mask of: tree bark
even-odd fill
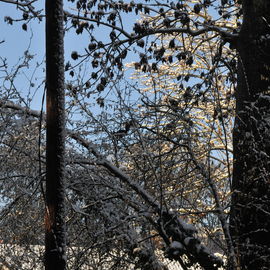
[[[237,49],[239,54],[238,61],[238,85],[236,91],[236,113],[233,142],[234,148],[233,191],[230,223],[231,233],[234,240],[238,269],[244,269],[257,270],[270,269],[270,153],[270,61],[270,19],[270,4],[269,0],[243,0],[243,22],[237,43]]]
[[[64,17],[62,0],[46,0],[45,8],[46,10],[46,68],[47,108],[46,121],[47,129],[46,136],[47,140],[46,147],[46,202],[45,225],[45,270],[61,270],[66,269],[66,257],[65,253],[66,247],[65,208],[65,193],[64,168],[65,164],[64,160],[65,148],[65,104],[64,81],[64,52],[63,39],[64,35],[63,26],[63,19]]]

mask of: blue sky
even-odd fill
[[[18,11],[15,5],[8,4],[0,1],[0,41],[4,40],[5,42],[0,45],[0,57],[7,59],[8,69],[11,70],[14,65],[18,64],[19,59],[23,56],[25,51],[29,48],[29,54],[34,55],[34,57],[28,70],[24,70],[23,74],[19,75],[15,83],[17,87],[23,94],[27,94],[29,87],[27,76],[29,77],[34,71],[36,67],[36,63],[41,63],[45,56],[45,18],[40,22],[37,20],[33,20],[28,23],[27,31],[22,30],[22,24],[25,22],[15,22],[11,25],[5,22],[5,17],[9,16],[14,19],[20,19],[22,12]],[[79,35],[74,35],[73,28],[70,34],[68,33],[65,38],[65,45],[66,59],[70,58],[70,55],[73,50],[83,50],[84,46],[87,46],[88,42],[86,36]],[[40,109],[40,105],[42,96],[42,89],[40,89],[33,100],[31,106],[34,109]],[[45,76],[44,69],[40,68],[35,72],[34,77],[37,78],[36,82],[41,80]],[[3,78],[0,78],[0,85],[2,85]],[[1,72],[1,77],[4,75]],[[30,91],[35,91],[35,88]]]
[[[25,21],[19,22],[14,22],[12,26],[8,24],[3,20],[7,15],[15,19],[20,19],[22,16],[22,12],[16,9],[16,5],[5,3],[0,1],[0,41],[5,40],[5,42],[0,45],[0,57],[7,58],[9,70],[18,63],[19,58],[23,56],[25,51],[29,48],[29,54],[34,55],[32,62],[32,65],[19,76],[18,75],[15,83],[17,88],[21,91],[22,95],[27,95],[30,88],[31,92],[35,92],[35,86],[31,90],[27,77],[31,76],[36,67],[36,63],[40,63],[44,59],[45,53],[45,19],[40,22],[37,20],[33,20],[29,22],[27,31],[22,30],[22,25]],[[88,35],[77,35],[74,33],[74,29],[71,29],[65,36],[65,56],[66,60],[70,60],[70,53],[75,50],[84,53],[84,48],[88,46],[89,40]],[[31,107],[34,109],[40,109],[42,96],[42,87],[36,93],[31,103]],[[34,78],[37,86],[39,84],[45,74],[41,67],[35,71]],[[109,31],[100,28],[97,32],[97,38],[104,38]],[[136,20],[136,17],[129,14],[124,20],[126,26]],[[72,4],[66,2],[66,9],[69,10]],[[134,57],[130,56],[127,61],[132,61]],[[2,86],[3,78],[0,78],[0,87]],[[66,80],[70,76],[66,73]],[[44,1],[38,1],[38,3],[44,3]],[[2,77],[4,73],[0,73],[0,77]]]
[[[9,16],[15,19],[19,19],[21,12],[18,12],[15,5],[8,4],[6,3],[0,2],[0,40],[5,40],[5,43],[2,43],[0,53],[2,57],[6,57],[10,62],[11,64],[15,64],[17,61],[19,56],[21,56],[26,48],[27,48],[29,43],[29,39],[31,35],[31,28],[35,32],[35,37],[33,38],[31,47],[33,51],[44,51],[44,37],[43,33],[44,25],[43,23],[35,23],[35,25],[30,22],[29,29],[28,31],[23,31],[21,27],[22,23],[21,22],[15,23],[12,25],[8,25],[4,20],[5,16]]]
[[[17,10],[15,5],[0,2],[0,40],[5,40],[5,42],[0,45],[0,56],[7,59],[8,69],[10,72],[15,65],[22,61],[18,60],[23,56],[25,51],[29,48],[29,54],[36,56],[31,60],[31,64],[28,69],[24,69],[17,77],[14,83],[16,87],[21,93],[22,96],[27,96],[29,88],[33,94],[35,91],[35,87],[30,88],[29,78],[35,70],[37,62],[41,62],[44,57],[45,52],[44,29],[44,22],[38,23],[38,21],[33,21],[28,24],[28,30],[26,31],[22,30],[22,26],[23,22],[16,22],[12,25],[8,24],[4,21],[5,16],[9,16],[15,19],[20,19],[22,13]],[[40,109],[40,104],[42,93],[41,88],[35,96],[31,104],[34,109]],[[41,78],[44,77],[44,70],[40,68],[35,72],[34,77],[39,78],[38,80],[33,79],[38,85]],[[3,78],[0,78],[0,87],[2,87]],[[5,75],[1,72],[0,76]],[[5,91],[1,88],[0,91]]]

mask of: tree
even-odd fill
[[[269,187],[267,183],[269,172],[268,158],[269,156],[269,141],[268,137],[269,125],[267,117],[269,108],[268,104],[269,100],[269,74],[268,67],[270,58],[267,52],[269,48],[269,39],[265,37],[269,34],[269,2],[265,1],[243,1],[243,22],[236,41],[236,48],[239,53],[238,62],[238,82],[236,92],[236,114],[234,130],[234,162],[233,191],[231,217],[231,230],[235,245],[238,260],[243,269],[265,269],[269,268],[269,223],[265,215],[269,210]]]
[[[264,183],[268,173],[263,156],[267,159],[268,154],[267,137],[265,133],[268,129],[267,122],[262,117],[266,103],[269,84],[267,74],[268,58],[266,52],[269,45],[266,36],[268,32],[268,3],[264,1],[257,2],[253,1],[242,1],[242,6],[240,10],[244,15],[242,24],[238,34],[237,28],[233,32],[217,27],[211,23],[203,28],[199,28],[200,22],[194,20],[194,32],[190,26],[192,20],[185,14],[174,13],[174,19],[169,19],[166,11],[160,9],[160,14],[166,18],[162,21],[164,28],[152,29],[148,19],[134,26],[136,41],[145,36],[158,33],[183,33],[195,37],[209,31],[219,32],[222,42],[227,42],[239,52],[238,65],[237,87],[235,92],[236,100],[236,118],[234,132],[234,160],[232,212],[230,220],[232,236],[234,240],[237,261],[231,258],[232,269],[240,264],[242,268],[251,269],[255,268],[259,269],[268,268],[268,262],[265,258],[269,256],[267,249],[268,244],[268,226],[263,220],[263,213],[268,212],[268,189]],[[232,14],[225,14],[224,8],[231,8],[231,1],[222,1],[220,12],[225,19],[230,18]],[[197,3],[192,7],[195,14],[201,14],[203,8],[210,4],[205,0],[203,5]],[[139,64],[145,72],[148,67],[148,57],[142,53]],[[154,52],[154,58],[162,60],[166,48],[162,47]],[[188,27],[176,27],[175,18],[182,15],[182,24]],[[222,44],[221,49],[216,56],[215,62],[222,61]],[[254,28],[250,18],[256,18],[256,26]],[[258,155],[252,154],[255,149],[259,149]],[[145,6],[138,4],[137,8],[142,10]],[[192,54],[187,61],[192,64]],[[247,142],[243,142],[244,136],[248,136]],[[144,43],[141,41],[137,44],[144,47]],[[169,8],[177,10],[173,4]],[[259,164],[255,164],[252,155]],[[117,42],[122,45],[123,40]],[[254,52],[257,57],[252,57]],[[262,250],[263,256],[259,255]]]
[[[65,217],[65,136],[65,95],[64,86],[65,82],[64,77],[64,46],[63,42],[64,38],[63,21],[64,16],[63,9],[63,1],[54,1],[48,0],[46,3],[45,14],[46,12],[46,103],[47,107],[46,114],[46,194],[45,217],[45,269],[49,270],[56,269],[66,269],[66,240]]]
[[[204,269],[217,269],[220,262],[202,246],[192,226],[187,225],[181,217],[183,203],[174,200],[174,195],[186,202],[187,207],[184,212],[199,225],[199,229],[210,226],[211,222],[222,229],[225,239],[222,244],[225,248],[228,269],[269,269],[269,225],[266,217],[269,211],[268,164],[268,102],[269,80],[268,76],[269,18],[269,3],[265,0],[242,1],[204,1],[166,2],[148,1],[144,3],[105,1],[76,1],[77,12],[65,11],[66,26],[74,29],[78,35],[88,34],[91,40],[85,47],[85,54],[75,49],[71,55],[72,59],[66,63],[66,70],[70,75],[67,85],[68,95],[68,112],[72,114],[78,110],[86,116],[84,124],[70,120],[75,130],[69,132],[70,139],[76,140],[75,146],[69,139],[71,160],[88,171],[94,172],[92,178],[94,186],[103,186],[93,197],[88,197],[83,190],[88,177],[81,177],[82,181],[70,182],[68,192],[79,217],[76,221],[80,225],[82,216],[86,221],[86,230],[95,227],[101,219],[106,229],[111,219],[110,209],[121,209],[114,218],[115,224],[120,230],[113,229],[107,234],[97,233],[95,242],[110,235],[124,244],[120,247],[128,256],[144,253],[134,252],[142,242],[151,244],[153,239],[163,242],[169,259],[177,260],[184,268],[198,262]],[[126,57],[131,49],[139,55],[134,67],[154,79],[146,81],[149,91],[152,87],[153,92],[143,92],[140,86],[125,86],[121,81]],[[118,119],[114,115],[109,119],[111,111],[99,115],[88,108],[95,98],[101,108],[118,104]],[[232,124],[229,116],[235,114],[233,146],[233,173],[231,178],[230,134],[228,130]],[[123,24],[124,13],[143,13],[141,20],[131,25]],[[130,226],[140,234],[140,240],[129,246],[129,238],[123,238],[123,231],[130,231]],[[83,60],[88,70],[86,77],[82,76],[82,67],[76,70],[77,60]],[[105,27],[110,29],[107,36],[100,40],[96,32]],[[168,75],[173,76],[173,85],[161,79],[166,70]],[[182,193],[175,180],[180,171],[181,177]],[[206,120],[199,122],[198,109],[206,116]],[[87,207],[96,201],[100,201],[101,207]],[[101,214],[94,223],[89,222],[97,213]],[[99,151],[92,140],[96,141],[103,150]],[[177,191],[171,197],[169,191],[177,187]],[[139,103],[141,111],[131,108]],[[173,73],[179,72],[174,63],[181,66],[178,76]],[[3,103],[8,108],[17,107],[11,104]],[[203,134],[206,130],[211,131],[209,137]],[[235,98],[236,110],[230,102]],[[110,155],[113,162],[109,162],[105,157]],[[222,158],[218,160],[218,150],[222,153]],[[70,165],[77,172],[82,171],[77,167]],[[111,94],[113,89],[117,89],[115,97]],[[200,214],[206,214],[207,218],[200,218]],[[162,92],[164,87],[172,90]],[[127,95],[122,96],[123,87]],[[122,224],[123,214],[127,217]],[[114,99],[110,105],[108,98]],[[107,201],[108,194],[113,196]],[[238,63],[236,76],[236,58]],[[111,92],[105,92],[106,86]],[[144,261],[145,256],[138,259]],[[131,27],[134,32],[130,34]]]

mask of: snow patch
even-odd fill
[[[181,243],[177,241],[173,241],[170,245],[170,248],[175,249],[183,249],[184,248],[182,244]]]

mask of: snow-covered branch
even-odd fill
[[[160,235],[166,243],[167,247],[166,251],[169,258],[182,262],[181,256],[185,254],[187,255],[191,263],[198,263],[206,269],[217,269],[222,265],[222,261],[211,253],[201,242],[195,235],[196,231],[194,227],[186,223],[183,219],[179,218],[176,214],[162,208],[154,197],[153,197],[143,188],[124,172],[109,161],[97,150],[94,144],[73,131],[67,130],[67,135],[85,148],[96,157],[97,163],[105,168],[113,175],[119,179],[134,191],[143,201],[147,205],[152,208],[152,210],[159,219],[156,224],[156,228]],[[0,107],[14,110],[18,113],[23,113],[40,119],[41,113],[38,111],[32,110],[10,102],[0,101]],[[45,118],[43,113],[43,120]]]

